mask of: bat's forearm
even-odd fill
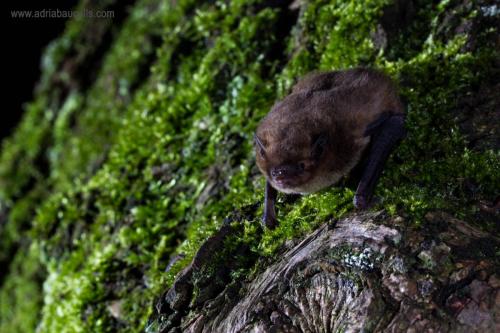
[[[367,208],[377,182],[381,174],[386,161],[391,153],[397,145],[400,140],[406,135],[406,130],[404,126],[404,115],[400,114],[396,114],[385,118],[374,126],[371,127],[371,140],[370,149],[367,158],[366,164],[354,198],[354,204],[356,208],[363,209]]]
[[[277,195],[277,190],[272,187],[268,180],[266,184],[264,204],[264,212],[262,220],[264,225],[269,228],[273,229],[277,226],[277,222],[275,210],[275,206]]]

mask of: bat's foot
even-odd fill
[[[278,226],[278,222],[275,216],[269,215],[264,215],[262,218],[262,224],[269,229],[273,230],[274,229]]]
[[[369,200],[363,195],[356,194],[354,197],[353,202],[354,205],[356,209],[363,210],[367,209],[369,206]]]
[[[366,210],[380,203],[380,198],[375,197],[371,196],[368,200],[366,195],[362,195],[356,194],[353,199],[353,203],[356,209],[361,210]]]

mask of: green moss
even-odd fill
[[[35,314],[40,312],[42,304],[41,283],[44,277],[44,269],[40,264],[38,257],[38,251],[35,247],[29,248],[23,247],[18,250],[13,259],[9,268],[10,275],[4,280],[0,292],[0,332],[33,332],[37,326],[39,318]]]
[[[296,203],[285,205],[278,204],[278,213],[280,221],[280,225],[272,231],[266,230],[258,246],[258,251],[263,255],[272,255],[282,245],[285,240],[303,236],[325,222],[340,218],[346,213],[352,209],[353,190],[347,188],[332,188],[302,198]]]
[[[137,331],[143,328],[155,297],[174,280],[176,274],[189,263],[203,241],[209,237],[232,211],[251,211],[239,220],[236,234],[228,239],[226,250],[248,245],[252,260],[232,259],[241,263],[230,273],[233,280],[257,271],[253,258],[272,258],[286,239],[300,238],[324,222],[339,218],[352,210],[353,188],[339,186],[290,202],[281,198],[278,204],[279,227],[272,231],[259,228],[261,211],[254,207],[263,197],[264,182],[255,167],[251,140],[257,124],[277,98],[285,95],[297,77],[315,69],[327,70],[366,65],[378,67],[401,83],[401,92],[408,104],[408,137],[391,157],[375,194],[380,200],[375,209],[385,208],[389,213],[405,215],[410,223],[423,224],[426,211],[442,208],[475,223],[476,200],[493,199],[500,185],[499,152],[469,149],[467,138],[460,131],[456,113],[460,97],[473,94],[481,84],[494,78],[490,69],[498,55],[487,43],[488,27],[480,36],[486,41],[473,51],[467,51],[465,34],[446,39],[440,29],[444,13],[455,4],[446,1],[437,6],[430,1],[422,2],[411,25],[391,35],[386,49],[376,49],[371,37],[388,1],[345,2],[334,0],[310,1],[303,5],[297,23],[286,5],[271,7],[265,2],[249,0],[204,2],[141,0],[131,7],[129,17],[118,30],[95,79],[86,90],[71,90],[60,104],[42,87],[13,137],[4,143],[0,163],[0,206],[9,212],[7,232],[2,231],[2,246],[10,250],[24,238],[28,228],[47,273],[39,332],[80,332]],[[85,21],[71,20],[64,35],[46,51],[42,86],[47,88],[69,50],[83,42],[78,38],[86,28]],[[30,312],[17,307],[7,317],[26,318],[33,328],[38,310]],[[181,252],[186,256],[165,273],[169,258]],[[108,305],[120,301],[121,315],[116,319]],[[469,6],[457,14],[467,20],[475,15]],[[362,254],[337,254],[337,259],[347,261]],[[356,268],[367,268],[377,258],[370,256]],[[224,262],[232,253],[227,250],[214,259]],[[474,199],[466,190],[471,182],[475,185]],[[20,276],[27,281],[33,277],[26,269]],[[198,277],[205,278],[214,272],[207,271]]]

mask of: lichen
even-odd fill
[[[334,249],[328,254],[328,258],[331,258],[332,261],[341,266],[362,271],[371,271],[375,269],[375,267],[379,265],[381,261],[381,254],[368,247],[361,249],[354,248],[350,246],[346,245],[347,246],[341,246]]]

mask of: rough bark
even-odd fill
[[[210,263],[204,251],[213,251],[223,242],[229,231],[227,225],[205,243],[191,265],[180,274],[173,286],[158,303],[158,318],[149,326],[149,331],[172,332],[284,332],[498,332],[500,328],[500,282],[495,254],[499,247],[499,240],[443,212],[428,213],[426,218],[431,228],[409,228],[401,217],[390,218],[382,212],[357,214],[322,225],[296,245],[284,250],[277,260],[254,278],[237,286],[231,284],[209,299],[199,302],[196,298],[203,293],[191,294],[197,282],[191,277]]]

